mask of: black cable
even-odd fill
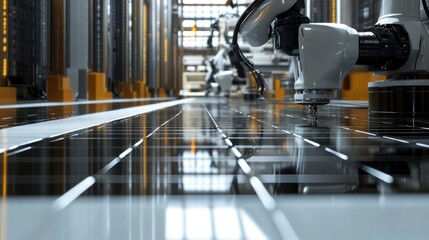
[[[234,53],[239,60],[241,65],[242,65],[248,69],[256,80],[258,87],[258,91],[261,96],[266,90],[266,82],[264,77],[262,73],[254,67],[254,63],[249,60],[243,53],[241,49],[238,44],[238,36],[241,26],[244,21],[264,0],[254,0],[244,12],[241,16],[237,22],[234,32],[232,42],[232,49]]]
[[[232,42],[233,52],[234,50],[234,52],[245,67],[249,68],[249,70],[254,68],[254,66],[252,62],[245,57],[240,48],[238,44],[238,35],[241,28],[241,26],[244,21],[259,5],[263,0],[256,0],[249,5],[249,6],[240,17],[236,24],[236,28],[235,26]]]
[[[427,0],[422,0],[424,10],[428,18],[429,18],[429,10],[428,5],[426,1]]]

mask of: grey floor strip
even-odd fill
[[[66,134],[117,120],[162,109],[193,102],[195,99],[185,99],[142,106],[110,111],[79,116],[63,119],[50,121],[39,123],[7,128],[0,130],[0,152],[9,151],[24,145],[30,144],[41,140],[45,138],[54,138]]]

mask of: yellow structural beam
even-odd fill
[[[112,93],[107,91],[106,84],[106,77],[104,73],[98,72],[92,72],[88,73],[88,99],[91,100],[108,100],[113,98]]]
[[[275,99],[280,100],[284,99],[286,95],[286,90],[282,88],[282,84],[281,79],[275,79],[274,86],[274,95]]]
[[[17,102],[17,92],[16,88],[10,87],[0,87],[0,104],[16,104]]]
[[[147,86],[144,81],[137,81],[135,85],[135,89],[137,94],[137,98],[147,98],[151,97],[151,95]]]
[[[337,3],[336,1],[338,0],[331,0],[331,21],[332,23],[336,23],[337,21]]]
[[[168,97],[168,95],[165,89],[161,88],[159,88],[158,92],[158,96],[162,98],[164,98]]]
[[[122,93],[122,98],[131,99],[137,98],[137,91],[136,93],[133,89],[133,85],[130,83],[125,83],[123,84]]]
[[[74,95],[73,91],[70,87],[70,79],[67,77],[59,75],[52,75],[48,77],[47,83],[47,87],[48,101],[51,102],[70,102],[74,101]]]

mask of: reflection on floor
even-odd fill
[[[96,103],[69,106],[66,116],[54,119],[42,114],[29,118],[34,112],[49,113],[49,107],[3,108],[17,116],[27,116],[24,121],[13,121],[4,116],[0,148],[2,164],[1,239],[262,239],[426,239],[429,234],[424,218],[429,212],[426,202],[429,198],[429,119],[370,118],[363,104],[337,103],[320,108],[317,121],[304,108],[288,102],[205,99],[186,99],[181,101],[152,100],[148,102],[116,103],[96,113],[90,110],[98,107]]]

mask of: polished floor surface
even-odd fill
[[[147,101],[96,102],[67,105],[21,105],[1,108],[0,137],[2,199],[0,208],[1,220],[0,239],[345,239],[428,239],[429,233],[426,222],[429,212],[429,118],[370,118],[364,102],[337,102],[320,108],[316,120],[304,107],[283,101],[247,101],[236,99],[186,99],[182,100],[152,99]]]

